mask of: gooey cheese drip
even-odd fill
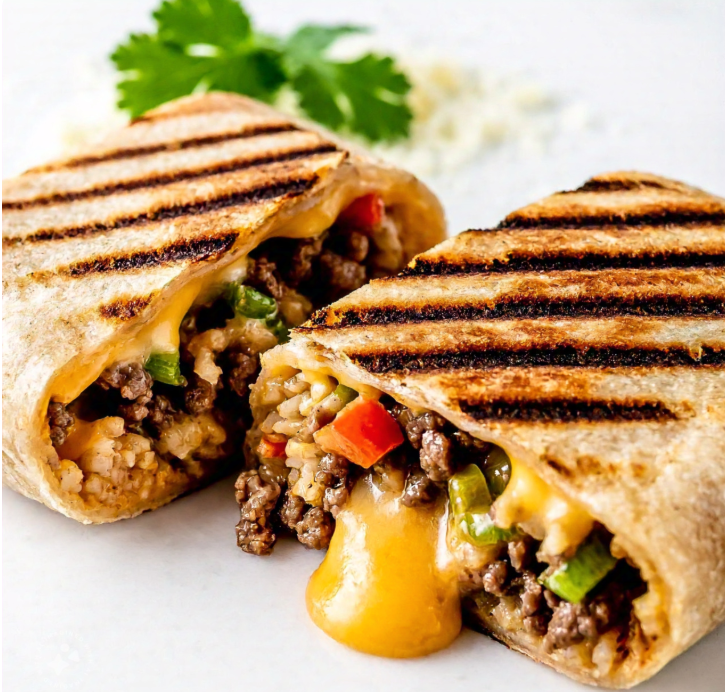
[[[379,493],[366,478],[358,482],[345,509],[338,515],[336,527],[327,556],[309,581],[306,598],[308,611],[314,623],[335,640],[362,652],[393,658],[409,658],[428,654],[447,647],[457,636],[461,628],[461,615],[456,574],[445,549],[446,510],[443,502],[432,508],[407,508],[391,493]]]

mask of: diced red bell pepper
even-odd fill
[[[265,438],[262,438],[257,448],[258,455],[262,458],[282,458],[286,457],[285,449],[286,445],[286,441],[279,442]]]
[[[340,454],[359,466],[369,468],[390,451],[400,445],[404,440],[401,430],[397,422],[378,401],[359,397],[338,413],[334,421],[320,430],[315,435],[315,439],[324,451]]]
[[[355,200],[345,209],[341,213],[338,218],[339,223],[362,230],[371,229],[377,226],[382,222],[385,210],[385,206],[382,197],[376,193],[372,193],[360,197]]]

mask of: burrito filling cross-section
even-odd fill
[[[210,93],[179,100],[150,113],[92,148],[4,182],[3,217],[4,311],[3,478],[10,486],[81,521],[103,522],[131,516],[160,505],[243,462],[243,436],[250,422],[247,390],[259,371],[259,354],[287,339],[288,330],[303,323],[313,311],[377,278],[395,274],[417,253],[444,237],[444,218],[436,197],[411,175],[377,161],[334,138],[246,98]]]
[[[468,231],[415,258],[401,275],[377,280],[316,313],[283,344],[267,352],[250,398],[255,423],[246,439],[251,464],[235,485],[242,516],[237,528],[238,545],[249,553],[268,554],[279,536],[289,532],[308,547],[329,549],[307,588],[307,607],[313,621],[334,639],[364,652],[400,658],[427,654],[451,644],[464,622],[583,682],[625,688],[644,680],[725,619],[725,544],[723,530],[725,471],[725,200],[673,181],[636,172],[595,177],[578,190],[558,194],[511,214],[497,229]]]
[[[115,506],[121,502],[131,504],[167,494],[170,487],[187,485],[191,478],[201,478],[210,467],[240,451],[249,421],[247,398],[249,386],[259,371],[259,354],[286,339],[289,328],[300,325],[317,308],[363,285],[372,277],[385,275],[403,263],[397,223],[386,213],[382,198],[373,192],[352,202],[327,231],[313,238],[297,240],[278,238],[268,240],[201,288],[194,284],[184,297],[176,298],[169,311],[143,329],[145,333],[106,359],[113,360],[87,389],[66,405],[61,394],[68,383],[58,382],[48,409],[50,437],[60,459],[55,471],[63,490],[79,493],[84,501]],[[70,387],[76,388],[78,373],[72,370]],[[194,298],[185,315],[186,300]]]
[[[372,653],[404,657],[426,654],[444,647],[458,634],[461,624],[459,597],[464,599],[472,615],[493,616],[502,627],[519,629],[545,651],[564,650],[606,670],[647,646],[638,611],[646,617],[656,593],[647,598],[647,586],[623,549],[612,544],[612,535],[576,503],[563,496],[498,447],[472,436],[433,411],[408,408],[378,390],[356,382],[343,383],[325,372],[278,366],[273,361],[253,399],[258,412],[268,411],[249,438],[261,461],[259,468],[242,473],[236,485],[243,516],[237,530],[241,548],[260,555],[269,551],[275,540],[272,513],[308,547],[331,549],[308,589],[308,606],[317,624],[353,647]],[[411,544],[424,548],[425,556],[410,556]],[[394,616],[398,621],[393,633],[387,630]],[[406,508],[422,510],[415,518]],[[387,573],[378,581],[374,575],[380,570]]]

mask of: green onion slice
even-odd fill
[[[472,510],[485,514],[489,511],[492,500],[485,478],[479,467],[475,464],[471,464],[452,476],[448,483],[449,496],[454,513],[459,514]]]
[[[345,405],[349,404],[349,403],[359,396],[359,393],[355,390],[342,384],[339,384],[334,391],[334,395],[340,398]]]
[[[177,352],[157,353],[152,353],[148,358],[145,364],[145,369],[152,377],[156,381],[166,384],[177,386],[185,386],[186,380],[182,375],[180,369],[180,358],[178,350]]]
[[[280,317],[275,317],[264,320],[267,327],[275,336],[279,344],[286,343],[289,339],[289,330]]]
[[[493,545],[503,541],[507,541],[511,540],[518,535],[518,531],[514,528],[506,529],[501,528],[495,525],[489,513],[470,512],[466,512],[463,516],[459,524],[460,529],[464,539],[476,546],[484,546]]]
[[[574,603],[579,603],[614,567],[618,560],[612,556],[608,548],[597,534],[592,534],[586,541],[579,546],[575,555],[547,576],[543,574],[538,580],[547,588],[565,600]]]
[[[236,283],[231,283],[227,288],[225,293],[227,300],[237,315],[254,319],[270,319],[276,317],[278,307],[275,299],[262,293],[251,287]]]
[[[486,476],[476,464],[471,464],[452,476],[448,483],[449,496],[453,513],[462,538],[475,546],[486,546],[495,544],[501,541],[508,541],[518,534],[516,529],[503,529],[496,526],[490,515],[490,511],[493,499],[487,483]]]

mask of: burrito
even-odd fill
[[[307,606],[313,621],[332,637],[356,649],[385,656],[413,657],[443,648],[456,637],[463,622],[583,683],[628,688],[646,679],[725,619],[725,200],[674,181],[639,173],[616,173],[593,178],[576,191],[561,192],[511,214],[495,229],[467,231],[416,257],[400,275],[377,280],[315,314],[285,343],[267,352],[250,400],[255,421],[247,440],[254,467],[241,474],[235,487],[242,511],[237,540],[247,552],[268,553],[280,531],[290,531],[308,547],[330,549],[307,587]]]
[[[215,93],[180,99],[151,112],[91,147],[3,182],[3,483],[74,519],[88,523],[110,522],[156,508],[241,463],[243,436],[249,423],[248,385],[257,372],[260,353],[286,338],[288,329],[305,321],[314,309],[344,296],[373,278],[397,273],[413,256],[444,238],[443,212],[435,196],[413,176],[374,159],[308,124],[285,117],[267,106],[239,96]]]

